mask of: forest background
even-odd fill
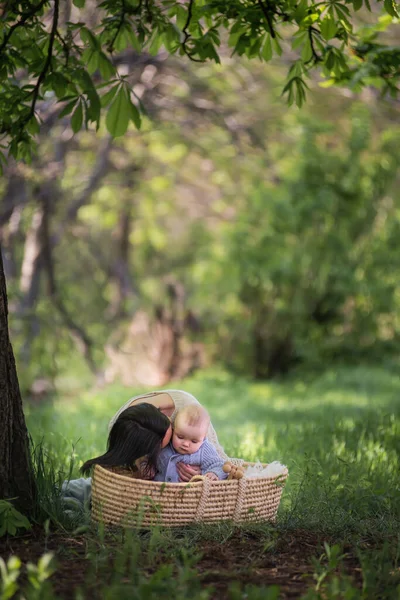
[[[398,99],[379,96],[378,90],[337,88],[313,73],[307,103],[301,111],[281,100],[290,53],[267,65],[235,56],[226,47],[221,64],[199,64],[162,53],[137,57],[134,51],[121,50],[133,92],[145,114],[140,132],[131,125],[124,137],[111,138],[104,123],[99,132],[78,131],[83,123],[78,110],[59,119],[51,102],[40,110],[43,121],[37,153],[31,164],[9,162],[2,180],[1,243],[9,297],[11,335],[17,360],[20,384],[24,391],[48,391],[56,386],[58,377],[67,374],[76,378],[94,376],[99,384],[121,378],[125,384],[158,386],[216,362],[247,377],[265,378],[285,374],[298,367],[320,368],[338,361],[397,359],[399,344],[399,300],[398,269],[399,207],[398,176],[399,154]]]

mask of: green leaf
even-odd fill
[[[352,31],[352,26],[349,20],[349,11],[347,7],[345,5],[341,4],[334,4],[335,8],[338,18],[343,26],[345,26],[348,30]]]
[[[104,80],[108,80],[112,78],[115,74],[116,70],[113,64],[103,52],[98,53],[98,66],[101,75]]]
[[[150,44],[148,50],[148,52],[152,55],[157,55],[163,43],[162,36],[157,28],[156,28],[153,33],[153,34],[150,39]]]
[[[85,105],[86,111],[86,121],[85,119],[86,126],[90,122],[97,122],[97,129],[99,126],[100,120],[101,104],[99,96],[96,89],[94,88],[89,88],[86,92],[87,98],[88,100]]]
[[[83,61],[89,73],[92,74],[97,70],[99,63],[99,52],[96,50],[89,48],[87,48],[83,53]]]
[[[309,61],[312,57],[312,50],[310,41],[308,37],[306,39],[301,53],[301,57],[302,59],[305,63]]]
[[[127,130],[129,122],[131,116],[130,101],[128,98],[125,88],[121,86],[107,113],[106,120],[106,128],[113,137],[119,137],[125,134]]]
[[[363,4],[363,0],[353,0],[353,6],[355,11],[359,11]]]
[[[259,56],[262,43],[262,40],[263,39],[259,38],[255,40],[255,41],[251,46],[247,48],[246,54],[248,58],[252,58],[256,56]]]
[[[101,98],[101,106],[104,107],[110,104],[110,103],[113,99],[118,89],[120,84],[116,84],[107,91]]]
[[[129,39],[124,28],[122,27],[121,27],[114,42],[114,47],[117,51],[121,52],[121,51],[125,50],[129,43]]]
[[[71,126],[74,133],[77,133],[82,128],[83,118],[83,111],[82,102],[83,101],[79,100],[73,113],[71,119]]]
[[[244,29],[240,29],[233,32],[233,27],[232,30],[229,36],[228,41],[228,45],[229,47],[233,47],[237,45],[238,40],[245,31]]]
[[[133,49],[139,53],[141,52],[142,48],[142,47],[132,27],[127,28],[127,35],[129,39],[131,45]]]
[[[77,102],[77,97],[74,98],[74,99],[69,102],[68,102],[59,115],[59,117],[60,119],[67,115],[71,113],[73,109]]]
[[[281,47],[277,37],[276,37],[272,39],[273,48],[278,56],[281,56],[283,51]]]
[[[181,30],[183,29],[187,21],[187,17],[188,13],[186,9],[181,5],[177,5],[176,21],[178,26]]]
[[[181,32],[175,28],[172,23],[166,30],[163,37],[164,44],[167,49],[170,53],[174,53],[176,49],[180,43],[180,38]]]
[[[100,50],[100,43],[96,38],[94,35],[87,27],[83,26],[80,31],[80,36],[83,42],[91,48],[95,50]]]
[[[301,30],[293,36],[292,47],[292,49],[295,49],[303,44],[305,40],[308,36],[308,32],[303,30]]]
[[[130,101],[130,107],[129,111],[131,120],[135,125],[137,129],[140,129],[141,125],[141,116],[136,106]]]
[[[234,49],[234,53],[236,53],[240,56],[242,56],[246,51],[248,44],[250,40],[250,36],[246,33],[242,33],[239,38]],[[208,56],[206,55],[203,57],[205,58]]]
[[[33,115],[29,121],[27,125],[27,129],[30,134],[35,135],[39,133],[40,131],[40,126],[38,121],[36,117]]]
[[[85,0],[73,0],[73,4],[78,8],[84,8],[85,4]]]
[[[301,22],[307,14],[308,4],[307,0],[301,0],[299,4],[294,12],[293,16],[295,21],[299,24],[301,23]]]
[[[302,84],[302,80],[297,78],[296,83],[296,104],[300,109],[305,99],[305,92],[304,88]]]
[[[273,53],[271,40],[271,36],[267,33],[264,37],[264,45],[263,45],[261,53],[264,60],[267,61],[271,60]]]
[[[325,40],[329,40],[333,38],[337,32],[337,27],[335,22],[330,16],[326,16],[323,20],[320,25],[320,28],[321,34]]]
[[[53,72],[52,75],[52,81],[51,79],[52,87],[55,92],[57,97],[60,99],[65,95],[67,87],[68,87],[69,83],[68,79],[60,72]]]
[[[399,17],[399,14],[395,3],[394,0],[384,0],[384,6],[386,11],[390,16],[395,17]]]

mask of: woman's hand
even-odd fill
[[[152,480],[154,479],[156,472],[155,468],[153,467],[149,467],[146,460],[144,459],[138,459],[140,460],[135,462],[139,472],[138,477],[139,479]]]
[[[193,476],[201,474],[201,467],[198,465],[189,465],[179,462],[176,467],[178,472],[180,482],[189,482]]]

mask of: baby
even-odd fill
[[[161,451],[158,459],[157,472],[153,481],[179,482],[179,477],[176,467],[177,463],[181,462],[191,465],[199,465],[201,469],[201,474],[212,480],[224,479],[228,476],[222,469],[224,462],[218,454],[217,450],[206,438],[207,431],[210,423],[210,418],[207,412],[203,407],[196,404],[189,404],[178,411],[174,422],[172,439],[169,445]]]

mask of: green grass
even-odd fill
[[[301,529],[314,532],[340,546],[348,544],[359,554],[365,572],[364,577],[366,589],[380,591],[352,597],[375,598],[395,598],[397,580],[387,585],[387,593],[381,591],[386,574],[398,570],[400,518],[400,377],[391,370],[361,366],[357,368],[342,368],[318,374],[301,374],[281,382],[257,383],[216,370],[204,372],[184,381],[166,386],[186,390],[194,394],[209,411],[218,435],[228,454],[251,460],[271,461],[279,460],[289,467],[289,479],[282,498],[276,530],[282,537],[287,532]],[[106,388],[58,395],[51,403],[26,407],[28,426],[35,443],[43,439],[55,466],[67,474],[71,463],[71,448],[74,461],[73,476],[78,476],[78,467],[88,458],[105,451],[108,419],[129,397],[146,390],[129,390],[118,385],[113,385]],[[190,536],[191,543],[199,543],[208,536],[220,538],[221,543],[231,535],[229,527],[197,528]],[[259,533],[270,543],[272,529],[259,527]],[[343,591],[329,593],[326,597],[345,597]]]

